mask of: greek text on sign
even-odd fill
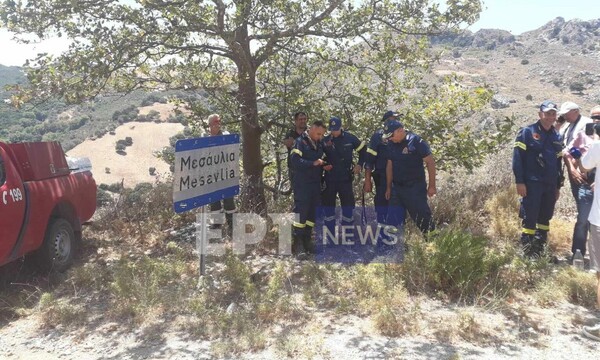
[[[174,210],[179,213],[239,194],[239,134],[218,136],[180,140],[175,145],[175,167],[173,189]]]

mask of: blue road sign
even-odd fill
[[[240,140],[238,134],[225,135],[179,140],[175,146],[175,167],[173,185],[173,194],[174,212],[180,213],[224,199],[232,197],[239,194],[239,179],[240,175],[239,164],[239,153]]]

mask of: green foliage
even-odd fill
[[[98,207],[101,207],[110,204],[113,200],[113,198],[110,193],[106,190],[104,190],[99,187],[97,190],[97,195],[96,197],[97,201],[96,203]]]
[[[437,292],[442,292],[452,299],[468,302],[472,302],[489,293],[495,296],[501,297],[506,295],[505,285],[500,279],[501,270],[503,266],[510,263],[514,256],[511,252],[499,251],[490,247],[490,242],[486,237],[473,235],[465,231],[449,228],[430,234],[430,242],[426,244],[412,244],[403,264],[403,275],[410,289],[418,291]]]
[[[187,264],[179,259],[170,259],[170,261],[164,261],[143,256],[137,261],[133,262],[124,257],[115,266],[109,287],[114,299],[112,311],[117,314],[128,315],[135,317],[143,317],[154,308],[162,306],[180,306],[184,304],[180,299],[182,293],[187,294],[188,291],[184,285],[193,286],[191,281],[182,282],[182,276],[187,270]]]
[[[244,171],[251,191],[243,193],[249,203],[244,206],[257,210],[265,204],[261,185],[264,160],[262,156],[277,136],[269,136],[269,141],[261,141],[260,137],[273,121],[279,122],[304,103],[309,104],[315,119],[324,114],[340,114],[354,125],[359,125],[354,119],[366,122],[390,103],[400,104],[405,97],[401,84],[414,83],[417,74],[436,57],[427,53],[427,35],[456,30],[477,20],[481,7],[480,0],[449,1],[443,8],[435,1],[314,1],[299,0],[261,4],[260,8],[250,1],[225,1],[213,3],[187,1],[176,3],[142,2],[134,6],[121,2],[80,2],[75,5],[69,0],[39,0],[32,3],[3,2],[0,6],[2,25],[16,33],[34,33],[41,37],[49,33],[58,33],[72,40],[72,47],[59,57],[41,56],[27,63],[28,86],[15,88],[14,102],[18,105],[35,98],[58,97],[71,104],[94,98],[102,92],[128,92],[137,88],[154,89],[162,85],[175,89],[206,89],[227,123],[242,121]],[[288,77],[277,78],[282,71],[277,64],[280,54],[282,59],[300,56],[313,70],[295,84],[288,86]],[[306,99],[287,91],[302,84],[306,88],[321,87]],[[280,99],[274,91],[277,86],[291,96]],[[259,111],[263,98],[265,106],[274,105],[271,111]],[[198,119],[206,116],[205,108],[197,108]],[[123,123],[129,118],[120,114],[114,120]],[[281,108],[275,102],[286,103]]]
[[[98,186],[99,189],[115,193],[120,193],[123,189],[123,187],[121,183],[117,182],[118,183],[109,184],[105,184],[103,183]]]
[[[498,149],[500,145],[507,143],[513,136],[514,119],[508,118],[488,124],[484,127],[474,127],[463,121],[489,103],[493,94],[488,88],[467,89],[459,85],[456,78],[447,77],[441,85],[435,85],[414,99],[406,114],[405,123],[409,128],[419,134],[430,143],[434,157],[439,168],[450,171],[454,169],[463,167],[470,170],[482,163],[486,155]]]

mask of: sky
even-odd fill
[[[483,28],[488,28],[508,30],[515,35],[538,28],[557,17],[563,17],[566,21],[574,19],[588,20],[600,18],[600,0],[483,0],[483,10],[480,16],[480,20],[468,28],[474,32]],[[68,47],[68,43],[63,39],[58,38],[50,39],[38,44],[32,45],[19,44],[12,40],[12,36],[5,29],[0,29],[0,42],[1,46],[0,57],[0,64],[10,66],[21,66],[27,58],[32,59],[39,53],[45,52],[55,54],[65,51]]]

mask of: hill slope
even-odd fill
[[[169,138],[183,130],[183,125],[171,123],[150,123],[132,122],[120,126],[115,129],[115,135],[108,134],[96,140],[89,139],[70,150],[67,154],[74,157],[89,157],[92,163],[94,176],[98,184],[102,183],[109,184],[124,181],[125,187],[132,187],[141,182],[154,182],[170,174],[169,165],[162,160],[155,157],[153,153],[169,145]],[[130,136],[133,140],[133,145],[126,148],[127,155],[116,154],[115,147],[116,141]],[[155,167],[157,175],[153,176],[149,174],[149,167]],[[110,173],[105,172],[106,167],[110,169]]]

